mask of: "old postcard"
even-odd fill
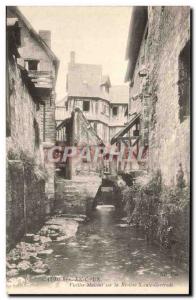
[[[190,295],[190,181],[191,54],[191,36],[190,7],[184,6],[110,6],[89,7],[85,6],[6,6],[6,144],[7,150],[6,173],[6,219],[7,235],[6,278],[8,294],[95,294],[136,295],[167,294]]]

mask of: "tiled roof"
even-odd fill
[[[96,97],[108,100],[112,103],[128,103],[129,96],[129,91],[128,86],[124,85],[119,85],[111,87],[110,79],[108,75],[102,75],[102,66],[100,65],[89,64],[69,63],[68,67],[67,84],[67,90],[68,96],[79,97]],[[105,87],[106,86],[110,87],[109,93],[106,92]]]
[[[115,85],[117,86],[112,86],[110,89],[110,103],[127,103],[128,105],[129,97],[129,87],[126,85]]]
[[[72,64],[70,62],[68,69],[67,84],[67,88],[68,96],[89,97],[97,97],[109,100],[109,95],[101,85],[102,81],[102,69],[101,65],[81,64],[76,63]]]

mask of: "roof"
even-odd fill
[[[8,54],[14,54],[16,58],[18,58],[20,57],[20,53],[19,53],[18,49],[21,45],[20,30],[18,22],[18,18],[7,18],[7,36],[6,34],[7,46]]]
[[[128,63],[127,71],[125,77],[125,82],[132,80],[133,75],[138,56],[144,32],[148,17],[148,7],[146,6],[136,6],[134,7],[133,8],[132,13],[129,30],[127,46],[126,53],[126,59],[129,60]]]
[[[53,52],[43,40],[40,36],[34,29],[30,23],[20,11],[16,6],[8,6],[7,9],[7,14],[9,14],[9,12],[14,15],[18,17],[23,24],[28,30],[31,34],[37,41],[39,44],[44,50],[51,59],[53,62],[55,66],[56,70],[56,74],[57,74],[59,65],[59,60]]]
[[[132,119],[128,122],[127,126],[123,128],[118,132],[117,132],[111,140],[111,144],[115,144],[113,143],[117,142],[118,138],[124,136],[130,129],[131,128],[139,121],[141,114],[142,113],[138,113],[134,115]]]
[[[68,67],[67,84],[67,88],[68,96],[83,97],[95,97],[104,99],[109,101],[109,94],[107,93],[102,85],[102,66],[100,65],[88,64],[81,64],[77,63],[71,64],[70,62]]]
[[[115,85],[117,86],[112,86],[110,89],[110,103],[121,104],[128,104],[129,100],[129,87],[126,85]]]

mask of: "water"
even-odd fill
[[[129,280],[138,280],[143,281],[152,279],[156,281],[165,280],[176,282],[184,282],[187,278],[187,273],[174,263],[170,259],[167,255],[163,254],[157,246],[148,245],[143,234],[137,232],[135,228],[127,225],[118,214],[113,207],[108,205],[107,207],[99,207],[94,211],[91,219],[88,223],[80,225],[76,236],[63,242],[53,242],[51,247],[54,251],[52,255],[47,259],[50,269],[50,276],[63,276],[85,280],[84,278],[95,278],[99,281],[125,282]]]

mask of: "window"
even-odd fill
[[[118,108],[119,107],[115,106],[112,108],[112,112],[113,116],[117,116],[118,112]]]
[[[95,131],[96,133],[97,131],[97,122],[94,122],[93,127]]]
[[[31,70],[34,71],[38,70],[39,61],[37,60],[27,60],[26,62],[25,60],[25,65],[27,70]]]
[[[83,111],[84,111],[88,112],[90,109],[90,101],[83,101]]]
[[[125,107],[124,115],[125,117],[128,116],[128,106]]]
[[[15,90],[15,81],[12,77],[12,80],[10,80],[9,72],[7,72],[6,90],[6,137],[12,136],[11,135],[11,98],[13,92],[14,94]]]
[[[34,128],[35,140],[35,147],[38,148],[39,148],[40,142],[39,127],[39,126],[36,120],[34,118],[33,126],[34,124]]]
[[[186,118],[186,117],[190,115],[190,42],[188,42],[181,52],[179,56],[179,79],[178,83],[179,95],[179,116],[180,122],[183,122]]]

